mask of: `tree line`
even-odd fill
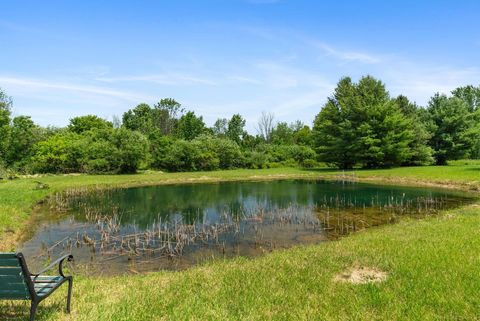
[[[321,162],[341,169],[443,164],[451,160],[463,158],[480,158],[480,87],[466,86],[455,89],[450,95],[434,94],[426,107],[419,106],[404,96],[391,97],[382,81],[366,75],[356,83],[349,77],[342,78],[315,118],[311,127],[299,121],[291,123],[276,122],[274,114],[263,112],[256,127],[258,133],[254,136],[245,130],[246,120],[239,114],[217,120],[212,127],[207,127],[202,117],[186,109],[178,102],[170,98],[163,99],[152,106],[142,103],[110,121],[91,115],[74,117],[65,128],[39,126],[28,116],[12,116],[12,99],[0,90],[0,177],[21,173],[132,173],[140,169],[153,169],[169,171],[188,171],[245,168],[263,168],[287,166],[316,167]]]

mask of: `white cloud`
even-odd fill
[[[426,105],[431,96],[437,92],[449,95],[452,90],[458,87],[471,84],[474,85],[480,85],[480,70],[476,68],[458,68],[451,66],[433,66],[426,64],[403,61],[396,61],[398,62],[385,67],[378,77],[385,81],[388,89],[395,95],[403,94],[422,105]]]
[[[312,71],[281,62],[273,61],[267,61],[263,62],[255,63],[255,67],[260,71],[260,75],[266,79],[262,82],[272,88],[281,89],[305,87],[306,88],[332,88],[333,84],[325,75],[319,72]]]
[[[171,73],[160,74],[142,75],[135,75],[112,77],[98,77],[94,80],[111,83],[122,82],[146,82],[163,85],[188,85],[192,84],[209,85],[218,85],[215,81],[208,79],[187,74],[175,72]]]
[[[359,62],[365,64],[376,64],[382,62],[383,59],[379,56],[374,55],[363,52],[357,51],[350,51],[340,50],[333,47],[325,43],[316,41],[310,41],[310,44],[314,47],[323,51],[326,55],[342,61],[351,62]]]
[[[251,77],[239,76],[235,75],[233,76],[228,76],[228,79],[231,80],[236,83],[243,83],[255,85],[262,85],[265,83],[257,78],[253,78]]]
[[[171,61],[142,66],[151,73],[144,74],[116,73],[107,66],[55,71],[55,75],[67,81],[33,78],[9,75],[0,76],[0,86],[13,96],[17,108],[17,96],[22,97],[25,109],[43,120],[50,119],[57,124],[59,119],[86,112],[108,113],[121,113],[142,101],[150,103],[166,96],[174,97],[203,117],[211,125],[218,117],[230,117],[234,113],[239,113],[247,119],[247,126],[252,132],[262,110],[274,112],[279,121],[293,121],[297,119],[310,123],[333,91],[336,83],[342,75],[354,78],[369,74],[382,80],[393,96],[403,94],[423,106],[435,92],[448,93],[456,87],[468,84],[479,85],[480,73],[479,68],[460,68],[445,65],[440,61],[422,61],[418,58],[407,57],[396,54],[371,52],[363,48],[346,48],[296,34],[292,32],[257,28],[253,27],[240,28],[242,32],[255,35],[263,42],[267,42],[265,47],[241,57],[226,56],[224,61],[218,60],[214,61],[208,56],[186,54]],[[267,46],[275,49],[271,51],[264,51]],[[62,110],[63,106],[70,106],[68,111]]]
[[[24,91],[31,90],[55,90],[71,92],[76,92],[100,95],[114,97],[126,100],[135,101],[141,96],[123,91],[101,87],[88,85],[82,85],[60,82],[52,82],[48,80],[2,76],[0,76],[0,84],[14,87]]]

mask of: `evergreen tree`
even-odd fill
[[[474,141],[472,146],[469,152],[469,157],[477,159],[480,159],[480,95],[480,87],[475,87],[471,85],[467,85],[469,86],[459,87],[452,91],[453,96],[458,98],[465,102],[468,106],[470,113],[472,113],[472,117],[473,121],[476,125],[470,131],[470,136],[474,136]]]
[[[428,142],[431,137],[431,135],[427,128],[429,127],[430,121],[428,117],[428,114],[425,109],[418,107],[415,103],[411,103],[406,96],[401,95],[396,98],[396,102],[405,117],[407,117],[412,125],[415,134],[413,139],[409,145],[411,152],[411,157],[405,161],[403,165],[427,165],[433,163],[434,160],[432,156],[433,152],[432,148],[428,146]]]
[[[340,80],[334,93],[317,116],[314,123],[313,133],[314,141],[320,160],[341,168],[351,168],[357,164],[368,168],[383,167],[399,165],[412,158],[412,152],[410,148],[415,136],[412,121],[403,114],[396,101],[391,99],[382,82],[368,76],[360,79],[358,84],[353,83],[349,77]]]
[[[469,107],[467,103],[459,98],[455,97],[448,98],[448,97],[437,93],[431,99],[428,106],[428,111],[434,125],[432,132],[432,136],[429,142],[430,146],[434,149],[434,157],[438,165],[446,165],[448,160],[453,160],[468,157],[471,149],[478,137],[475,130],[475,125],[473,119],[473,114],[469,111]]]

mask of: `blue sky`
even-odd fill
[[[296,0],[150,1],[13,1],[2,0],[0,6],[0,87],[14,98],[14,115],[26,114],[42,125],[65,125],[72,116],[94,114],[111,119],[142,102],[153,103],[164,97],[173,97],[187,108],[203,116],[209,126],[218,118],[240,113],[247,119],[248,130],[255,133],[255,124],[262,111],[272,111],[279,121],[302,120],[309,125],[342,76],[351,76],[356,80],[363,75],[370,74],[383,80],[392,95],[404,94],[423,106],[435,91],[447,93],[457,86],[469,84],[480,85],[480,1],[316,1]]]

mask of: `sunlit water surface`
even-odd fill
[[[386,186],[358,183],[298,180],[285,180],[262,182],[234,182],[210,184],[166,185],[99,191],[72,196],[58,197],[56,202],[46,203],[36,214],[39,225],[32,238],[24,243],[22,249],[31,265],[39,267],[47,260],[70,251],[74,255],[76,272],[87,274],[108,274],[131,273],[164,269],[174,270],[183,269],[210,259],[243,256],[251,257],[275,250],[301,244],[316,243],[331,240],[356,231],[380,225],[394,223],[403,216],[419,218],[437,214],[440,210],[452,208],[471,202],[475,199],[466,193],[438,189]]]

